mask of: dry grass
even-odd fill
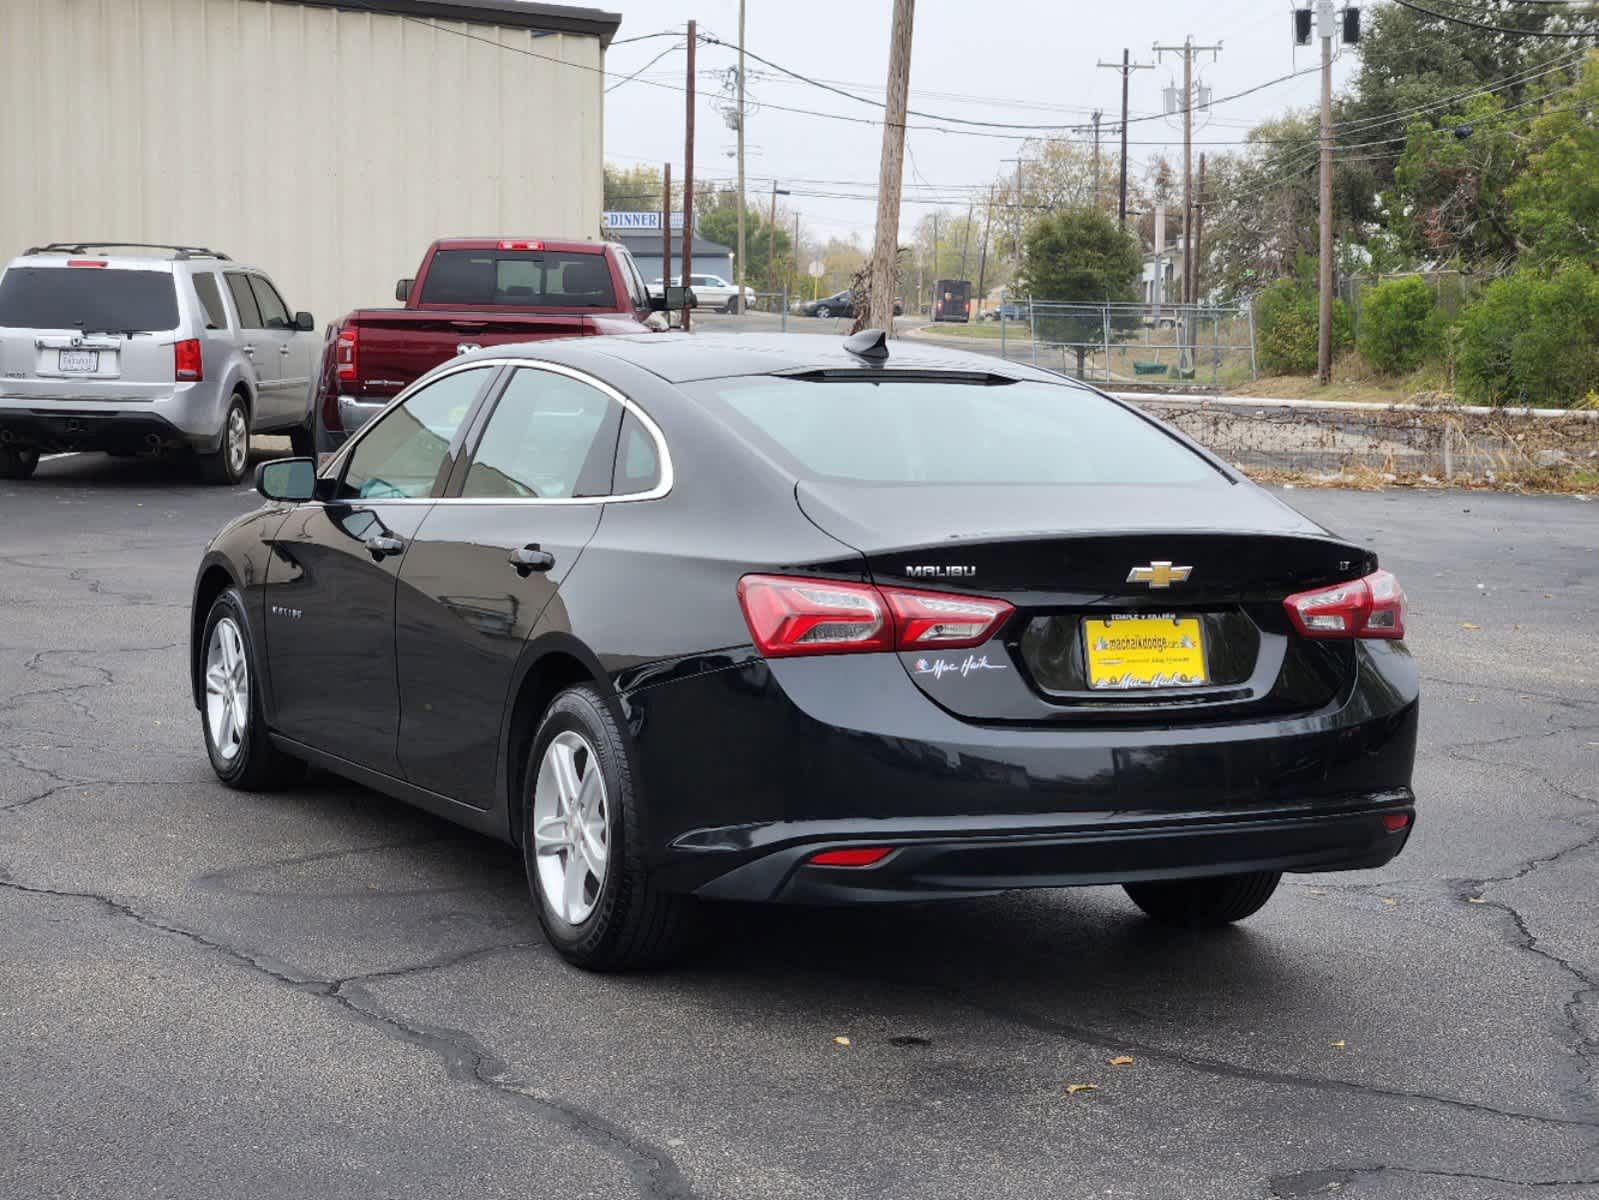
[[[1599,471],[1574,471],[1556,468],[1531,468],[1485,479],[1460,476],[1450,482],[1427,474],[1399,473],[1356,464],[1331,473],[1304,472],[1271,468],[1243,468],[1244,473],[1257,483],[1304,488],[1337,488],[1375,492],[1393,488],[1449,489],[1505,492],[1519,494],[1561,494],[1588,497],[1599,495]]]

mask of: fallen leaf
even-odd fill
[[[1473,623],[1467,622],[1462,624],[1462,629],[1469,631],[1480,631],[1480,626]]]
[[[1344,1040],[1337,1040],[1329,1042],[1330,1048],[1340,1049],[1344,1049],[1346,1044]]]
[[[1074,1095],[1080,1092],[1098,1090],[1097,1085],[1092,1083],[1074,1083],[1066,1085],[1066,1095]]]
[[[1475,697],[1466,697],[1465,702],[1469,704],[1474,704],[1479,702],[1479,699]]]
[[[851,1041],[849,1037],[841,1035],[836,1036],[831,1040],[837,1045],[847,1047],[851,1045]]]
[[[1384,897],[1381,902],[1386,906],[1397,906],[1399,903],[1398,899]]]
[[[1475,904],[1481,904],[1485,903],[1484,898],[1477,896],[1468,897],[1468,903]]]
[[[1121,1066],[1132,1065],[1134,1062],[1134,1057],[1126,1055],[1118,1055],[1108,1060],[1110,1066]]]
[[[1554,598],[1553,594],[1545,593],[1543,598],[1547,600],[1551,600]]]
[[[1325,889],[1314,887],[1307,888],[1307,893],[1312,896],[1323,896],[1326,894]]]

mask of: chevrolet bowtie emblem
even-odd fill
[[[1189,577],[1193,567],[1186,565],[1175,565],[1169,561],[1154,561],[1148,565],[1135,567],[1130,571],[1127,579],[1127,583],[1145,583],[1152,588],[1168,588],[1172,582],[1185,582]]]

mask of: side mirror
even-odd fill
[[[402,303],[407,302],[414,282],[414,278],[406,278],[398,281],[395,286],[395,299]]]
[[[316,488],[316,462],[310,458],[288,458],[261,463],[257,468],[255,485],[258,492],[266,499],[274,501],[300,502],[312,499]]]
[[[315,330],[315,322],[314,317],[309,311],[300,311],[295,314],[295,328],[302,332],[310,332]]]
[[[697,301],[691,289],[679,286],[669,286],[664,289],[664,296],[651,295],[651,310],[657,312],[679,311],[687,307],[696,307]]]

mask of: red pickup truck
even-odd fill
[[[395,294],[403,309],[358,309],[328,327],[320,364],[311,382],[317,453],[329,454],[411,382],[439,363],[482,346],[576,336],[636,333],[667,328],[664,299],[651,297],[631,256],[620,244],[497,238],[458,238],[438,240],[429,248],[414,279],[399,280]]]

